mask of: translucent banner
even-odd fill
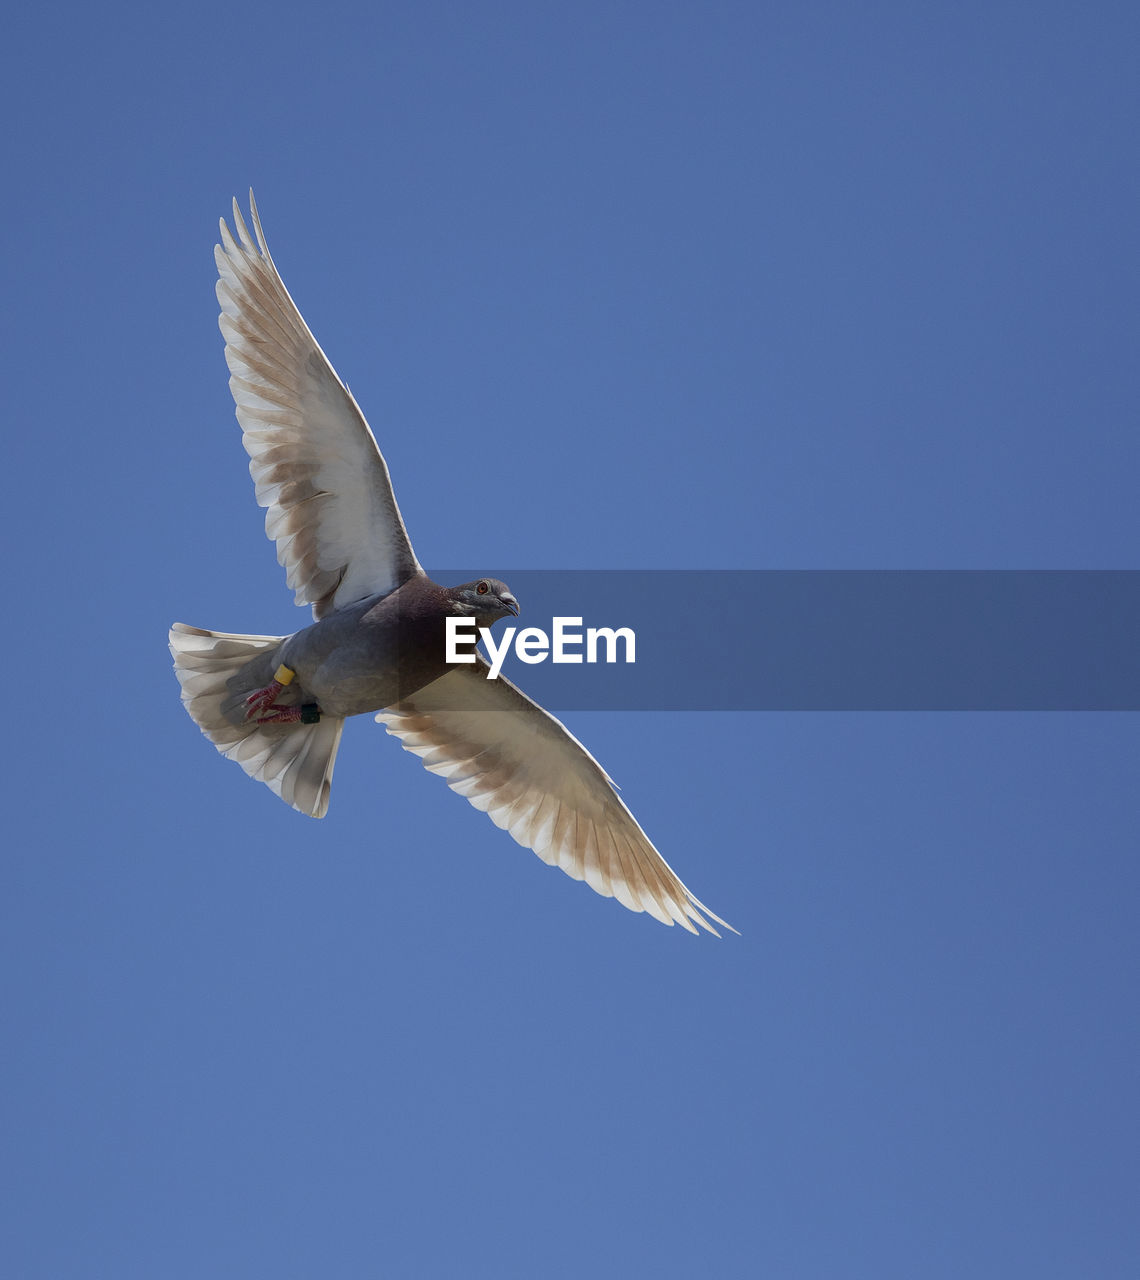
[[[550,710],[1139,710],[1140,699],[1140,571],[697,571],[513,570],[483,569],[506,581],[521,605],[521,617],[499,621],[479,647],[501,673]],[[448,585],[475,579],[480,571],[437,571],[431,576]],[[459,628],[456,653],[471,654],[476,637],[472,628]]]

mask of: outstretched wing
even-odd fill
[[[394,496],[387,467],[364,416],[317,343],[290,296],[270,256],[251,191],[250,200],[256,245],[234,200],[235,239],[224,220],[215,254],[219,275],[217,291],[232,392],[259,504],[266,508],[266,533],[273,541],[298,605],[311,604],[315,619],[367,596],[390,592],[420,571]]]
[[[664,924],[678,923],[695,934],[694,923],[716,934],[706,917],[729,929],[733,929],[694,897],[649,841],[601,767],[567,729],[506,679],[487,680],[485,662],[457,668],[375,717],[434,773],[539,857],[634,911],[647,911]]]

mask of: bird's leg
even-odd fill
[[[263,724],[291,723],[301,720],[301,706],[294,706],[281,708],[274,706],[264,708],[266,714],[256,715],[256,723]]]
[[[255,691],[246,698],[244,704],[246,721],[255,720],[259,723],[286,723],[301,719],[301,707],[281,708],[276,706],[277,699],[283,691],[295,678],[296,672],[282,663],[277,668],[271,681],[264,687]]]
[[[257,690],[246,698],[244,703],[246,720],[263,719],[261,714],[274,706],[277,698],[282,692],[286,685],[274,678],[268,685],[261,689]]]
[[[295,723],[310,724],[319,723],[321,716],[319,706],[315,703],[308,703],[282,708],[274,707],[270,708],[271,714],[259,716],[256,722],[260,724]]]

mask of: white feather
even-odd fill
[[[367,596],[389,592],[420,570],[393,494],[388,469],[360,408],[329,362],[293,302],[271,259],[251,192],[254,240],[234,201],[236,239],[224,222],[215,255],[218,268],[219,325],[225,340],[231,388],[259,504],[267,508],[266,525],[298,604],[311,604],[316,618]]]
[[[481,659],[476,665],[457,668],[398,705],[375,716],[408,750],[422,757],[424,764],[523,845],[604,896],[612,896],[632,911],[646,911],[665,924],[678,923],[695,934],[695,925],[716,933],[711,921],[732,929],[692,895],[650,842],[597,762],[563,725],[504,678],[486,680],[486,665]]]

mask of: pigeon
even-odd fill
[[[690,931],[733,928],[694,897],[650,842],[598,762],[568,730],[505,677],[490,679],[485,659],[449,664],[444,640],[447,617],[471,618],[482,629],[519,612],[519,603],[503,581],[490,576],[449,588],[431,581],[417,560],[395,498],[386,463],[365,417],[303,320],[272,260],[251,191],[252,236],[235,198],[233,234],[223,218],[215,254],[220,318],[232,392],[259,504],[266,509],[265,527],[298,605],[310,605],[314,622],[291,636],[246,635],[173,624],[169,643],[185,709],[217,750],[302,813],[320,819],[327,811],[335,761],[346,717],[369,713],[430,771],[540,858],[630,909]]]

